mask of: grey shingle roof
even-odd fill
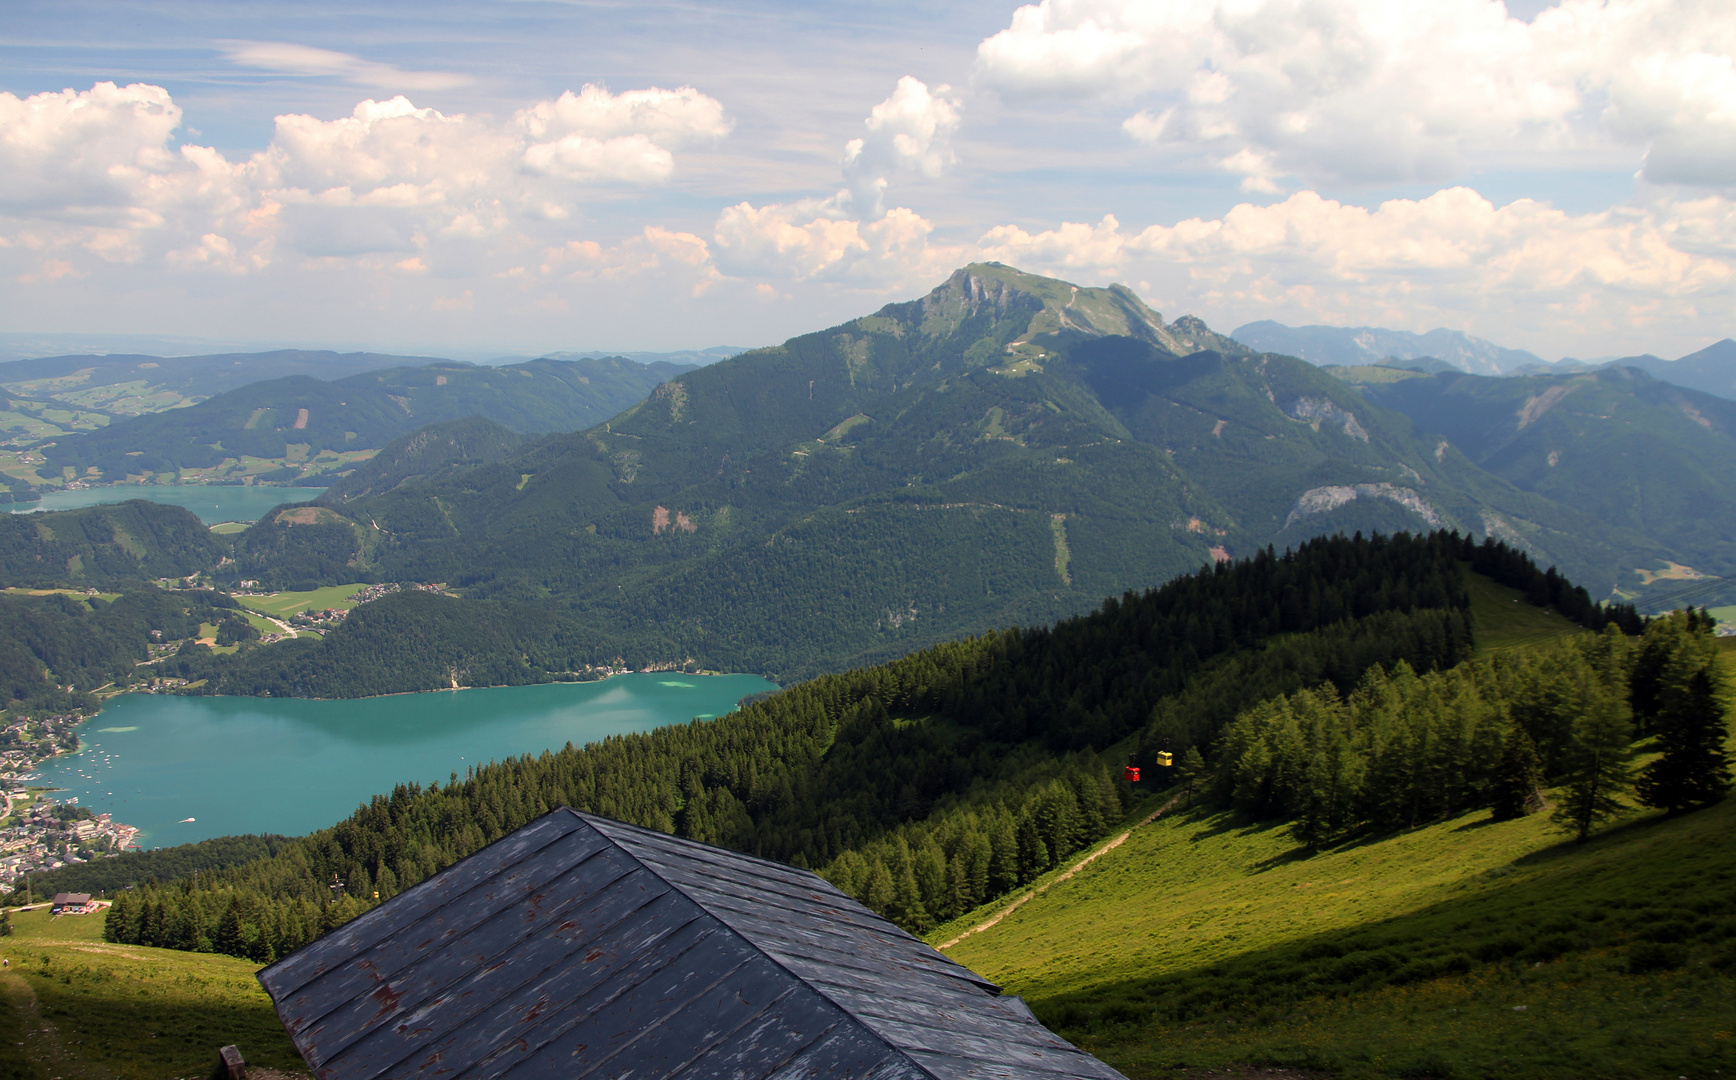
[[[1125,1080],[1115,1071],[1044,1029],[1018,1000],[874,914],[812,873],[562,808],[459,862],[259,973],[302,1056],[324,1080],[413,1077],[470,1080],[602,1077],[851,1078],[866,1080]]]

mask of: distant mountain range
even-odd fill
[[[593,429],[515,444],[511,433],[471,420],[403,436],[321,498],[321,512],[272,515],[239,536],[228,574],[286,585],[361,576],[451,583],[468,596],[533,605],[572,623],[565,635],[640,661],[690,657],[708,666],[789,676],[901,654],[916,646],[1009,624],[1043,622],[1220,558],[1327,533],[1452,528],[1514,541],[1607,593],[1633,566],[1654,564],[1663,546],[1511,484],[1319,367],[1282,355],[1258,354],[1189,317],[1167,322],[1125,288],[1085,289],[992,263],[963,268],[925,298],[685,373],[655,388],[648,399]]]
[[[1638,368],[1675,385],[1736,400],[1736,341],[1728,338],[1671,362],[1650,354],[1595,361],[1564,360],[1554,365],[1527,351],[1508,349],[1457,331],[1438,329],[1422,334],[1371,327],[1289,326],[1268,320],[1250,323],[1236,329],[1231,337],[1251,348],[1294,356],[1321,366],[1353,367],[1384,364],[1434,373],[1450,369],[1488,376],[1561,374],[1592,370],[1612,365]]]
[[[747,347],[733,346],[715,346],[706,349],[665,352],[614,352],[598,350],[575,352],[554,352],[545,354],[548,358],[567,360],[593,359],[611,356],[621,357],[644,364],[665,363],[701,366],[730,358],[747,351]]]
[[[216,580],[256,579],[277,588],[359,580],[447,582],[468,602],[518,604],[508,622],[549,634],[567,653],[648,663],[673,659],[787,677],[900,655],[916,647],[999,626],[1046,622],[1214,561],[1323,534],[1449,528],[1514,544],[1604,596],[1736,568],[1736,447],[1730,402],[1660,381],[1629,367],[1518,377],[1467,376],[1435,357],[1324,367],[1280,353],[1258,352],[1188,316],[1169,323],[1125,287],[1085,288],[992,263],[964,267],[926,296],[785,343],[689,369],[619,359],[541,359],[498,368],[439,361],[324,380],[296,376],[237,388],[190,407],[124,420],[41,447],[47,473],[115,477],[175,471],[211,480],[245,466],[253,479],[331,485],[316,507],[269,515],[236,537]],[[17,565],[40,577],[47,553]],[[1716,348],[1693,364],[1721,364]]]
[[[99,410],[114,416],[142,415],[191,404],[227,390],[270,379],[299,375],[329,380],[373,370],[440,362],[437,358],[383,354],[286,350],[269,352],[235,353],[172,357],[125,354],[51,356],[0,363],[0,386],[13,393],[57,401],[65,405]]]
[[[1375,367],[1333,369],[1334,373],[1360,388],[1367,399],[1404,413],[1422,429],[1437,433],[1475,463],[1516,486],[1572,508],[1607,526],[1646,535],[1664,544],[1671,558],[1701,574],[1736,575],[1736,401],[1662,381],[1635,367],[1617,363],[1592,370],[1559,374],[1488,377],[1451,372],[1433,375]]]
[[[1464,372],[1499,376],[1526,365],[1544,363],[1543,359],[1528,351],[1508,349],[1458,331],[1436,329],[1423,334],[1372,327],[1340,327],[1317,325],[1293,327],[1267,320],[1244,324],[1231,334],[1234,339],[1254,349],[1294,356],[1321,366],[1375,364],[1387,359],[1412,360],[1430,358],[1446,362]]]
[[[1736,400],[1736,340],[1726,338],[1706,348],[1671,361],[1648,355],[1615,361],[1617,365],[1638,367],[1658,378],[1676,385]]]
[[[540,433],[588,428],[643,399],[653,387],[694,367],[660,362],[647,365],[615,357],[578,360],[541,359],[497,368],[452,361],[389,367],[327,380],[299,374],[248,383],[186,407],[115,420],[101,429],[68,435],[41,448],[43,476],[83,477],[95,470],[103,481],[114,481],[245,464],[247,459],[282,459],[277,470],[257,478],[282,481],[314,477],[347,466],[356,452],[379,450],[392,440],[432,423],[479,415],[517,433]],[[369,363],[359,356],[321,357],[327,370]],[[190,378],[177,371],[180,386]]]

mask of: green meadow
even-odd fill
[[[1546,643],[1557,638],[1587,632],[1551,608],[1536,606],[1527,602],[1519,591],[1499,584],[1479,574],[1466,574],[1466,580],[1472,599],[1473,634],[1478,656],[1489,652]]]
[[[330,609],[347,610],[354,606],[350,598],[367,586],[358,583],[328,587],[302,592],[283,592],[260,596],[239,596],[235,598],[242,606],[263,614],[283,618],[305,611]]]
[[[1219,814],[1167,816],[1143,828],[1069,880],[1053,885],[992,928],[953,945],[949,955],[1028,999],[1042,1019],[1131,1076],[1154,1076],[1179,1067],[1283,1064],[1352,1076],[1641,1077],[1699,1075],[1736,1067],[1730,1039],[1736,1024],[1736,912],[1728,900],[1736,884],[1736,801],[1674,820],[1638,813],[1584,845],[1570,843],[1541,815],[1495,824],[1482,811],[1389,838],[1347,845],[1309,857],[1282,827],[1243,827]],[[959,932],[955,924],[930,938],[942,942]]]
[[[242,614],[251,626],[263,633],[283,633],[282,628],[275,623],[252,611],[244,610]]]
[[[0,939],[0,955],[10,963],[0,973],[0,989],[7,1005],[0,1013],[0,1080],[161,1080],[208,1075],[220,1047],[237,1044],[250,1065],[303,1072],[307,1070],[282,1029],[269,1000],[253,978],[259,965],[230,957],[103,943],[103,915],[51,917],[46,910],[11,913],[13,935]]]
[[[1364,836],[1310,856],[1285,825],[1260,825],[1177,805],[1066,880],[1051,879],[993,927],[957,941],[947,954],[1027,999],[1043,1021],[1134,1078],[1193,1076],[1246,1067],[1282,1067],[1355,1080],[1392,1077],[1627,1078],[1736,1076],[1736,798],[1677,818],[1635,808],[1582,844],[1571,842],[1545,812],[1501,823],[1482,810],[1388,836]],[[1533,644],[1576,629],[1551,612],[1512,602],[1512,592],[1473,581],[1479,650]],[[933,932],[930,943],[946,943],[1005,907],[1003,900]],[[1736,639],[1725,639],[1725,656],[1736,661]],[[1128,825],[1156,809],[1156,797]]]

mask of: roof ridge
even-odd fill
[[[620,844],[618,840],[594,824],[590,815],[565,807],[595,829],[598,834],[700,910],[724,930],[837,1012],[849,1023],[886,1048],[923,1076],[936,1080],[943,1080],[915,1059],[905,1050],[871,1027],[853,1012],[771,954],[756,941],[731,925],[703,903],[691,896],[682,885],[666,877],[659,870]],[[684,840],[671,834],[656,833],[660,837]],[[629,824],[628,828],[644,832],[655,832]],[[804,1046],[791,1055],[790,1061],[800,1056]],[[741,856],[760,862],[771,862],[752,856]],[[782,869],[791,869],[784,864],[774,864]],[[624,824],[609,819],[609,824]]]
[[[576,809],[563,805],[558,809],[564,809],[587,822],[644,834],[649,837],[667,841],[672,841],[706,851],[726,853],[730,856],[758,863],[785,873],[805,873],[816,878],[828,888],[847,896],[830,883],[811,871],[774,860],[709,844],[686,837]]]
[[[861,903],[812,870],[791,865],[649,828],[563,807],[589,823],[609,828],[619,828],[642,834],[651,839],[679,844],[709,856],[723,855],[759,864],[777,871],[779,876],[807,876],[819,887],[832,893],[847,903]],[[925,941],[865,908],[869,915],[894,933],[878,927],[871,928],[874,932],[927,946]],[[964,967],[937,950],[936,956],[952,967]],[[1000,989],[997,985],[982,979],[983,984]]]

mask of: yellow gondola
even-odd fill
[[[1159,751],[1156,756],[1157,764],[1164,767],[1169,767],[1173,766],[1173,754],[1168,751]]]

